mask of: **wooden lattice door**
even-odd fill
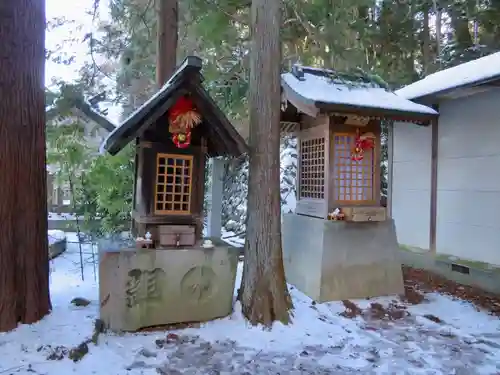
[[[365,150],[363,159],[359,161],[352,160],[351,156],[354,145],[356,134],[352,133],[334,133],[333,137],[334,157],[334,198],[338,203],[345,204],[373,204],[376,202],[375,195],[376,167],[375,169],[376,157],[376,149]]]
[[[185,155],[167,154],[159,153],[157,156],[156,181],[155,204],[155,214],[191,214],[191,209],[192,174],[193,164],[193,155]]]

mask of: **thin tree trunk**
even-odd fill
[[[289,320],[289,314],[292,304],[286,284],[282,256],[280,190],[279,182],[280,174],[280,161],[279,157],[280,143],[279,127],[280,123],[280,75],[281,47],[280,40],[281,2],[277,0],[253,0],[251,9],[252,45],[251,51],[249,113],[250,119],[250,155],[247,230],[244,267],[240,297],[243,313],[250,323],[255,325],[261,323],[269,327],[274,321],[278,320],[286,324]]]
[[[49,269],[47,227],[47,183],[45,163],[45,118],[44,69],[45,1],[21,0],[3,0],[0,4],[0,98],[0,198],[0,331],[6,331],[15,328],[19,322],[29,324],[37,321],[48,314],[51,308],[49,292]]]
[[[67,169],[67,171],[71,200],[72,205],[73,213],[75,213],[75,221],[76,225],[79,248],[80,265],[81,277],[82,281],[84,281],[84,263],[83,254],[80,225],[79,219],[79,215],[76,206],[75,196],[76,197],[72,175],[69,171],[70,169],[68,165],[65,169]]]
[[[439,0],[433,0],[435,13],[435,18],[436,40],[436,54],[438,62],[438,70],[441,69],[442,64],[441,47],[441,38],[442,16],[442,12],[441,7],[438,1]]]
[[[424,76],[427,76],[429,74],[431,65],[430,50],[430,38],[429,15],[429,9],[424,9],[423,16],[422,44],[423,68]]]
[[[178,38],[178,0],[157,0],[157,45],[156,58],[157,62],[156,71],[156,83],[159,90],[175,71],[176,65],[176,57]],[[133,208],[135,212],[139,207],[143,207],[147,199],[149,192],[137,185],[139,180],[144,181],[143,175],[145,169],[140,167],[144,162],[143,154],[137,146],[138,141],[140,140],[136,139],[135,175]],[[146,231],[146,224],[138,223],[133,223],[133,235],[145,235]]]
[[[157,44],[157,63],[156,72],[157,84],[160,87],[168,80],[175,70],[176,66],[176,56],[178,41],[178,0],[158,0],[159,3],[157,29],[158,29]]]
[[[473,45],[473,41],[469,26],[469,21],[464,4],[456,3],[458,4],[453,4],[450,8],[450,12],[451,24],[455,40],[461,49],[462,50],[469,48]]]

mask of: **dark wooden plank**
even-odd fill
[[[174,224],[185,225],[195,225],[199,219],[199,215],[140,215],[138,212],[134,211],[132,215],[134,220],[138,223],[152,225]]]
[[[431,142],[431,177],[430,200],[430,232],[429,247],[432,252],[436,252],[437,219],[437,199],[438,191],[437,193],[438,183],[438,135],[439,137],[438,122],[436,118],[431,124],[432,137]]]
[[[387,181],[387,214],[389,218],[392,218],[392,210],[393,204],[392,206],[393,190],[393,167],[394,153],[393,155],[394,149],[394,123],[390,122],[388,125],[388,138],[387,142],[388,142],[387,146],[388,150],[388,168],[387,172],[388,176]]]

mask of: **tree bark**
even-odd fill
[[[175,71],[178,39],[178,0],[157,0],[157,22],[156,83],[159,90],[162,87]],[[143,176],[144,168],[138,168],[144,162],[143,158],[143,154],[137,146],[139,139],[136,139],[135,175],[134,182],[134,194],[133,207],[134,211],[141,211],[140,207],[143,207],[148,200],[149,191],[142,187],[138,186],[139,182],[145,180]],[[132,225],[132,230],[135,235],[144,236],[146,231],[146,224],[138,223],[134,221]]]
[[[49,268],[47,230],[47,183],[45,161],[45,112],[44,79],[45,0],[3,0],[0,4],[0,58],[1,65],[0,77],[0,188],[0,331],[7,331],[16,327],[19,322],[29,324],[36,322],[49,313],[51,308],[49,292]]]
[[[441,39],[442,17],[442,9],[440,3],[439,5],[439,0],[433,0],[434,9],[435,13],[435,19],[436,41],[436,55],[438,62],[437,66],[437,70],[440,70],[442,66],[441,45]]]
[[[423,11],[423,18],[422,41],[423,70],[424,76],[428,75],[430,71],[431,62],[430,47],[430,38],[429,15],[429,9],[425,8]]]
[[[159,4],[157,28],[158,29],[157,44],[157,60],[156,75],[158,87],[161,87],[170,77],[174,73],[176,66],[176,59],[178,40],[178,0],[158,0]]]
[[[261,323],[269,328],[274,321],[278,320],[286,324],[290,320],[289,314],[292,304],[285,280],[282,255],[280,189],[280,165],[279,152],[280,134],[279,130],[280,120],[280,74],[281,52],[280,36],[281,14],[281,2],[277,0],[253,0],[251,10],[252,43],[251,52],[249,109],[250,129],[249,139],[250,153],[247,230],[243,276],[240,293],[243,315],[254,325]]]
[[[472,37],[469,26],[469,21],[466,13],[464,4],[453,4],[450,8],[451,25],[453,30],[454,36],[457,43],[461,50],[469,48],[473,45]]]

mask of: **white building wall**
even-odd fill
[[[401,245],[414,247],[429,250],[430,226],[430,198],[431,176],[431,139],[432,135],[430,126],[425,127],[405,122],[395,122],[393,130],[394,137],[393,158],[392,215],[395,221],[398,239]]]
[[[494,92],[490,91],[463,98],[440,102],[438,161],[437,233],[436,246],[437,252],[471,260],[500,265],[500,95],[500,91]]]

